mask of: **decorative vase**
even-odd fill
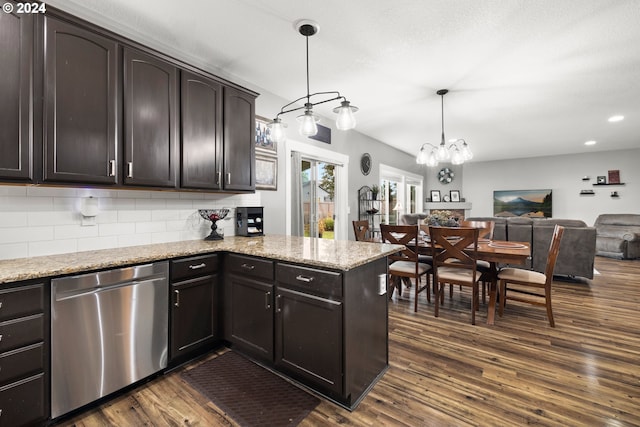
[[[217,232],[217,221],[223,219],[228,215],[229,209],[225,208],[220,209],[199,209],[198,211],[201,217],[212,222],[211,229],[211,233],[203,240],[222,240],[224,237]]]

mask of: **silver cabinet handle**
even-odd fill
[[[308,283],[312,282],[314,278],[313,277],[309,277],[301,275],[298,275],[296,278],[296,280]]]
[[[176,302],[174,303],[175,307],[179,307],[180,305],[179,297],[180,295],[180,291],[178,290],[174,290],[174,292],[176,296]]]
[[[277,295],[276,298],[276,304],[275,309],[276,313],[280,313],[282,311],[280,306],[281,304],[281,295]]]
[[[221,183],[221,178],[222,174],[221,172],[217,172],[216,183],[218,185],[222,184]]]
[[[253,265],[251,265],[244,263],[241,266],[242,268],[250,270],[254,270],[255,268],[255,266]]]
[[[115,176],[116,174],[116,162],[115,160],[111,160],[110,159],[108,168],[109,170],[108,172],[109,176]]]
[[[231,173],[229,172],[225,175],[227,175],[227,184],[230,185],[231,183]]]
[[[265,309],[267,309],[267,310],[271,308],[271,293],[270,291],[265,293]]]
[[[128,168],[127,177],[132,178],[133,178],[133,164],[132,162],[128,162],[127,166]]]
[[[194,265],[189,265],[189,269],[195,270],[200,269],[206,267],[206,264],[204,263],[200,263],[202,264]]]
[[[0,334],[0,341],[2,341],[3,336],[4,335]]]

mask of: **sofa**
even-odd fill
[[[596,248],[596,229],[579,220],[565,219],[514,217],[470,217],[466,220],[494,221],[494,239],[501,240],[528,242],[531,246],[532,255],[530,261],[524,266],[538,272],[544,272],[547,260],[547,255],[554,228],[556,224],[564,226],[565,230],[560,247],[560,251],[556,263],[554,274],[593,279],[594,263]],[[514,267],[524,267],[519,265]]]
[[[640,258],[640,214],[601,214],[597,218],[594,224],[596,231],[596,255],[622,259],[635,259]]]

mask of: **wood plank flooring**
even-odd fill
[[[622,261],[596,257],[596,269],[601,273],[591,281],[572,282],[554,281],[553,302],[556,328],[549,328],[544,308],[509,302],[502,318],[496,316],[495,326],[486,326],[486,306],[481,307],[475,327],[470,324],[470,293],[455,289],[452,300],[447,295],[439,318],[433,317],[433,307],[421,293],[418,314],[414,313],[409,291],[390,302],[389,316],[390,368],[355,411],[349,412],[325,400],[299,425],[304,426],[344,425],[357,426],[515,426],[532,424],[542,426],[640,426],[640,260]],[[101,406],[57,424],[61,426],[237,426],[232,420],[183,381],[177,371],[155,380]]]

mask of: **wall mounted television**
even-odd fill
[[[494,205],[494,216],[511,216],[534,217],[552,217],[552,189],[541,189],[539,190],[506,190],[494,191],[493,197]]]

